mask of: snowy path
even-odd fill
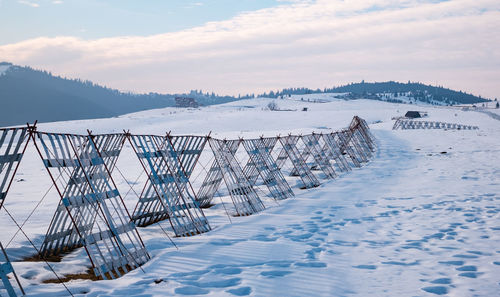
[[[298,192],[297,197],[273,206],[261,214],[243,218],[233,218],[233,225],[223,221],[213,232],[192,238],[176,239],[180,249],[168,248],[167,238],[149,236],[146,244],[154,256],[153,260],[144,266],[146,274],[137,270],[113,282],[82,283],[71,285],[73,292],[90,292],[89,296],[112,295],[148,295],[275,296],[328,296],[365,295],[423,296],[448,293],[453,296],[497,296],[500,288],[500,240],[499,199],[498,166],[487,166],[488,158],[493,152],[460,147],[449,150],[450,139],[433,138],[434,143],[424,145],[419,137],[430,132],[412,131],[413,135],[376,129],[375,134],[379,141],[379,151],[371,163],[319,188]],[[414,138],[411,143],[400,138]],[[462,138],[456,132],[451,138]]]

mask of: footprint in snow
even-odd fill
[[[316,248],[311,249],[305,252],[306,256],[307,259],[312,260],[316,260],[317,258],[317,254],[318,254],[324,251],[325,249],[320,247],[316,247]]]
[[[487,194],[482,194],[482,196],[489,197],[494,197],[497,195],[494,193],[485,193]]]
[[[441,239],[445,237],[445,233],[439,232],[434,234],[433,234],[429,236],[424,237],[424,239]]]
[[[467,253],[469,253],[477,255],[485,255],[490,256],[493,254],[489,253],[485,253],[480,251],[467,251]]]
[[[344,221],[349,222],[351,222],[353,224],[361,224],[361,221],[359,219],[353,218],[346,218],[348,219],[344,219]]]
[[[375,265],[356,265],[358,266],[353,266],[353,268],[362,269],[370,270],[374,270],[378,267]]]
[[[271,261],[264,264],[264,265],[277,268],[284,268],[289,267],[294,263],[290,261]]]
[[[382,264],[390,265],[405,266],[411,266],[420,265],[419,260],[415,260],[417,261],[406,263],[407,262],[393,261],[382,262]]]
[[[235,286],[239,285],[241,282],[241,278],[233,278],[229,279],[212,281],[196,282],[191,282],[190,285],[202,288],[223,288]]]
[[[306,231],[313,233],[315,233],[319,231],[319,229],[317,225],[315,224],[313,225],[309,225]]]
[[[430,282],[430,283],[435,284],[451,284],[451,279],[449,278],[438,278],[440,279],[436,279]]]
[[[463,272],[465,273],[460,273],[459,276],[470,278],[476,278],[481,274],[483,273],[469,272]]]
[[[352,242],[340,240],[335,240],[331,242],[334,244],[334,245],[350,247],[355,247],[359,245],[359,243],[357,242]]]
[[[456,258],[473,259],[478,258],[478,256],[477,255],[473,255],[459,254],[457,254],[455,255],[452,256]]]
[[[401,246],[404,249],[415,249],[422,250],[422,243],[426,242],[423,240],[407,240],[407,243],[405,245]]]
[[[448,288],[447,288],[443,286],[432,286],[430,287],[426,287],[422,288],[423,291],[434,294],[439,295],[443,295],[448,293]]]
[[[233,295],[238,296],[247,296],[251,294],[252,290],[250,287],[239,287],[241,288],[232,289],[225,291]]]
[[[321,244],[317,242],[308,242],[307,245],[314,247],[319,247]]]
[[[313,233],[303,233],[305,234],[297,235],[293,235],[285,236],[289,239],[296,242],[303,242],[312,237],[313,235]]]
[[[438,263],[447,265],[451,265],[460,266],[464,264],[466,262],[462,261],[439,261]]]
[[[260,273],[260,275],[265,277],[270,278],[282,277],[290,274],[294,272],[290,271],[282,270],[273,270],[271,271],[264,271]]]
[[[373,216],[370,216],[366,217],[362,217],[361,219],[362,221],[371,222],[375,221],[375,218]]]
[[[265,242],[270,242],[275,241],[279,238],[277,237],[268,237],[268,235],[260,234],[261,235],[257,235],[251,238],[253,240]]]
[[[470,266],[462,266],[455,269],[458,271],[462,271],[473,272],[477,271],[477,267],[473,265],[468,265]]]
[[[296,267],[300,267],[317,268],[322,268],[327,267],[327,264],[322,262],[297,262],[294,264]]]
[[[216,269],[215,268],[214,273],[218,274],[229,275],[234,275],[242,273],[242,269],[234,267],[228,267],[224,268]]]

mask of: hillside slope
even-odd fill
[[[401,83],[392,81],[386,82],[378,82],[368,83],[364,82],[359,83],[355,83],[335,88],[331,91],[340,93],[347,92],[361,96],[368,94],[374,94],[380,96],[382,94],[395,94],[392,96],[396,98],[400,95],[411,97],[416,101],[426,102],[428,103],[435,101],[447,104],[471,104],[489,101],[479,96],[475,96],[461,91],[457,91],[442,87],[438,87],[415,82]]]
[[[337,93],[343,94],[338,98],[351,99],[360,99],[360,98],[386,101],[396,103],[400,103],[419,102],[436,105],[474,104],[488,101],[487,99],[460,91],[455,91],[447,88],[428,85],[414,82],[402,83],[392,81],[384,82],[376,82],[368,83],[363,81],[359,83],[352,83],[342,86],[315,90],[306,88],[290,88],[275,92],[265,93],[258,96],[263,97],[282,98],[287,96],[296,95],[316,94]]]
[[[110,117],[141,110],[164,107],[173,105],[173,99],[161,96],[155,97],[147,95],[138,95],[123,93],[85,81],[77,80],[71,80],[55,76],[45,71],[40,71],[27,67],[23,67],[2,63],[3,68],[6,68],[0,76],[0,99],[3,107],[0,111],[0,126],[23,124],[37,120],[42,122],[68,120],[98,118]]]
[[[144,110],[167,107],[175,105],[175,96],[186,96],[194,98],[202,105],[209,105],[225,103],[240,99],[232,96],[221,96],[195,91],[185,94],[159,94],[155,93],[141,94],[125,93],[95,84],[89,81],[84,81],[77,79],[68,79],[53,75],[49,72],[37,70],[27,67],[16,66],[6,62],[0,62],[0,101],[2,105],[0,112],[0,126],[6,126],[23,124],[37,120],[41,122],[49,122],[67,120],[90,119],[111,117]]]

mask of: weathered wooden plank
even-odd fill
[[[303,188],[311,188],[316,187],[320,185],[320,183],[311,171],[303,159],[301,154],[297,148],[297,143],[299,139],[299,136],[288,135],[290,136],[278,137],[283,149],[283,153],[287,155],[288,159],[290,159],[293,165],[294,169],[298,174],[303,184]]]
[[[106,279],[118,277],[130,270],[140,266],[150,259],[134,224],[130,222],[130,217],[121,197],[111,176],[111,170],[114,168],[125,139],[125,134],[114,134],[94,136],[32,132],[36,147],[56,188],[61,200],[52,220],[41,248],[41,256],[56,255],[81,246],[85,248],[96,276]],[[113,265],[114,261],[119,261],[122,265]],[[140,257],[130,256],[139,253]]]
[[[236,150],[232,149],[236,146],[224,140],[218,140],[210,137],[209,142],[224,181],[227,187],[235,209],[235,215],[241,216],[250,215],[257,212],[262,211],[265,207],[251,184],[245,175],[234,154]]]
[[[274,199],[280,200],[290,198],[294,196],[294,194],[271,155],[272,149],[277,142],[277,138],[260,138],[258,139],[252,139],[244,140],[243,143],[246,150],[250,157],[249,164],[254,167],[257,172],[261,177]],[[255,179],[252,181],[248,178],[252,185],[255,184]]]
[[[29,141],[29,127],[23,127],[21,128],[16,128],[0,129],[0,209],[1,209],[6,198],[11,185],[23,156]],[[1,254],[0,255],[0,278],[2,281],[4,290],[6,291],[9,297],[17,296],[17,291],[20,291],[24,296],[24,290],[21,285],[7,254],[7,253],[2,244],[0,243]],[[16,290],[10,281],[9,275],[14,277],[19,290]]]
[[[301,136],[302,140],[306,146],[308,150],[312,155],[316,165],[323,171],[327,178],[335,178],[337,175],[333,167],[332,166],[328,157],[323,150],[319,142],[320,138],[320,134],[310,134]]]
[[[211,204],[215,194],[223,181],[223,177],[221,168],[218,164],[216,160],[214,160],[211,165],[203,182],[197,193],[197,200],[200,204],[200,207],[207,207]],[[226,140],[226,145],[232,154],[234,155],[238,149],[241,142],[240,140]]]
[[[128,135],[128,138],[148,177],[147,183],[134,211],[132,218],[139,226],[144,226],[168,219],[176,236],[189,236],[210,231],[211,228],[199,205],[196,201],[196,196],[189,181],[189,177],[206,142],[203,137],[195,136],[185,136],[179,137],[143,135]],[[178,147],[179,153],[175,150],[174,145]]]

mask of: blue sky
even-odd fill
[[[0,60],[46,70],[61,76],[85,79],[123,91],[173,93],[196,89],[223,94],[256,93],[290,87],[321,88],[361,81],[417,81],[464,91],[490,98],[500,98],[500,0],[494,0],[198,0],[192,1],[86,0],[0,0]]]
[[[256,10],[275,6],[284,3],[274,0],[197,0],[193,1],[179,0],[149,0],[145,1],[131,0],[88,0],[84,1],[66,0],[0,0],[0,44],[6,44],[43,36],[51,37],[60,36],[75,36],[87,39],[101,38],[105,37],[139,35],[144,36],[176,31],[202,25],[207,22],[228,19],[242,12]]]

